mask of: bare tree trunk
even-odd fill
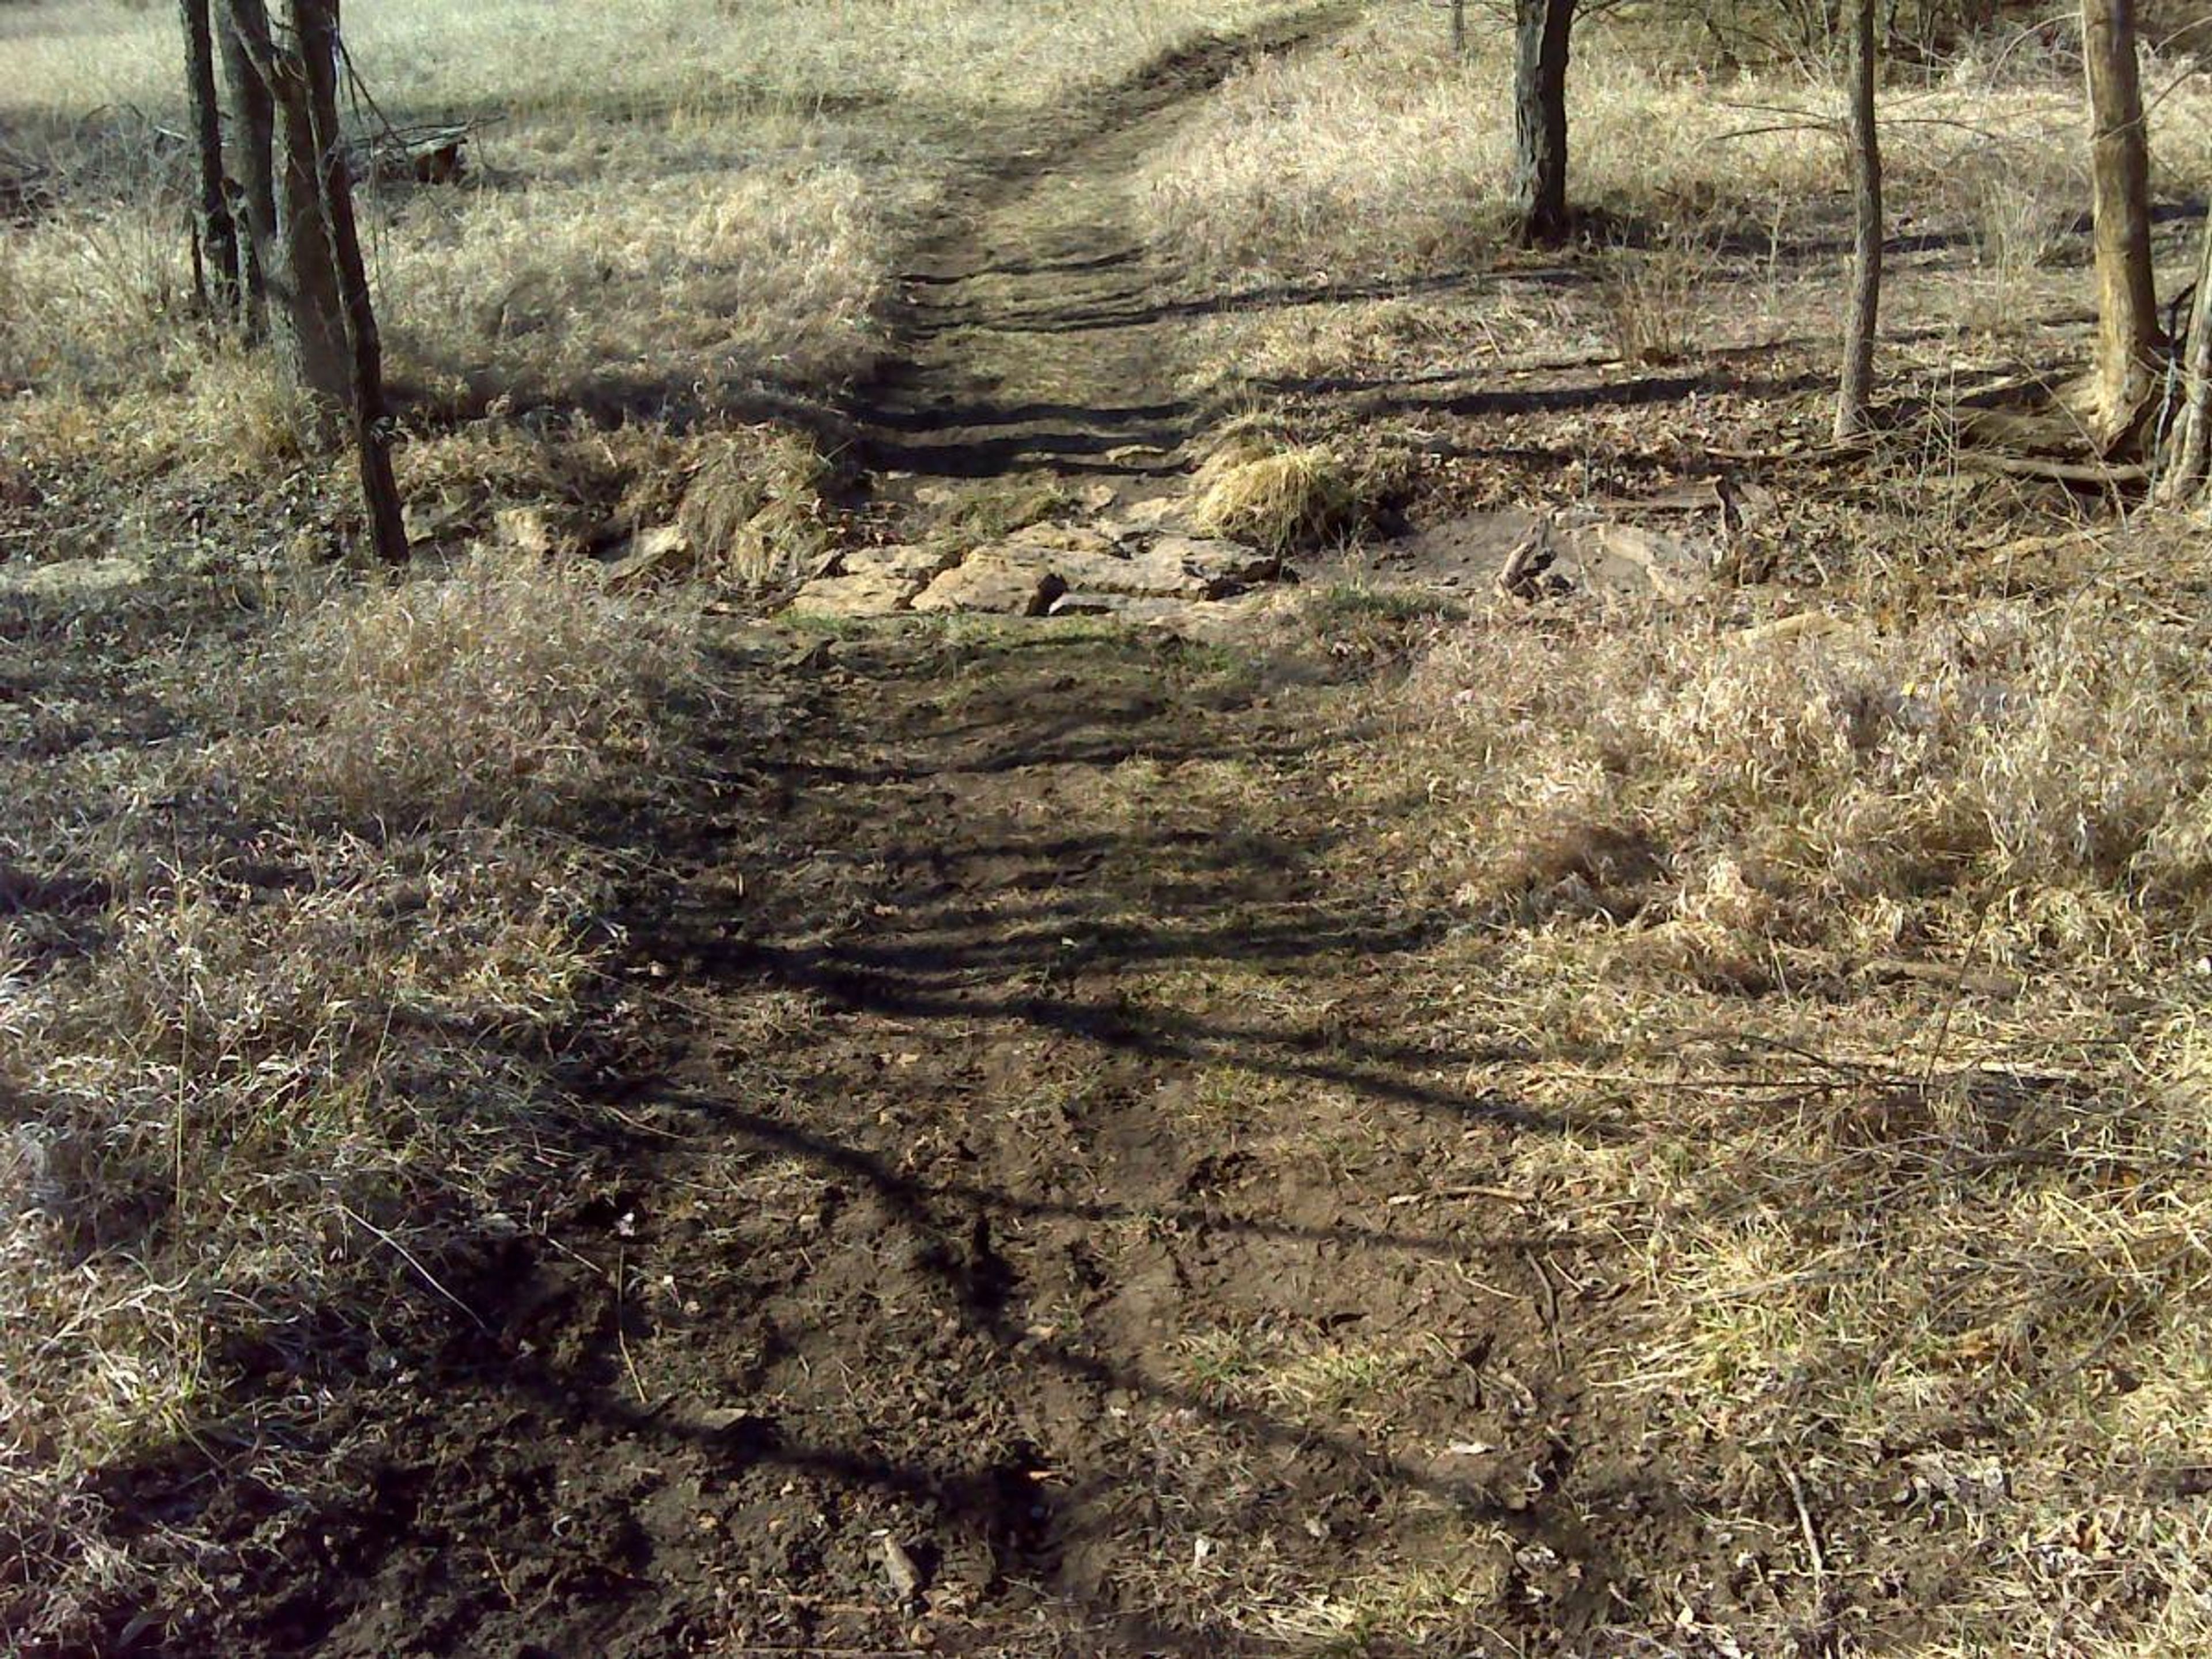
[[[1877,53],[1875,0],[1856,0],[1850,67],[1850,130],[1856,208],[1853,283],[1846,323],[1833,434],[1839,441],[1856,436],[1866,426],[1871,405],[1883,259],[1882,175],[1876,121]]]
[[[238,317],[242,287],[238,234],[228,198],[209,0],[179,0],[185,44],[187,97],[198,173],[196,238],[198,267],[205,275],[200,298],[217,315],[228,320]]]
[[[2188,325],[2181,345],[2179,362],[2180,404],[2166,442],[2156,493],[2159,500],[2171,503],[2190,499],[2201,492],[2212,475],[2212,301],[2206,296],[2212,291],[2212,222],[2208,223],[2201,235],[2197,273]]]
[[[352,202],[351,178],[337,110],[337,25],[336,0],[283,0],[301,75],[312,151],[318,167],[316,225],[341,303],[339,320],[347,353],[346,392],[359,465],[361,484],[376,555],[386,562],[404,562],[410,550],[389,457],[389,422],[384,397],[380,345]]]
[[[229,161],[239,181],[236,222],[240,232],[240,269],[245,289],[245,319],[249,337],[260,338],[267,324],[265,270],[277,234],[273,166],[273,105],[261,60],[256,57],[252,42],[267,43],[268,29],[261,0],[215,0],[214,25],[221,51],[231,122]]]
[[[2092,136],[2094,253],[2099,294],[2099,333],[2092,422],[2097,443],[2108,452],[2123,446],[2132,434],[2148,401],[2158,347],[2156,298],[2153,277],[2148,210],[2148,149],[2142,104],[2132,0],[2083,0],[2084,49]]]
[[[1565,240],[1570,230],[1567,199],[1568,134],[1566,83],[1575,0],[1516,0],[1516,17],[1515,196],[1524,246],[1553,245]]]
[[[1450,0],[1449,20],[1451,51],[1455,58],[1465,58],[1468,47],[1466,14],[1466,0]]]
[[[267,293],[270,342],[289,381],[310,395],[328,419],[350,404],[352,380],[343,307],[321,203],[323,167],[315,139],[307,67],[288,16],[287,40],[280,46],[271,33],[264,0],[226,0],[231,48],[252,107],[248,118],[272,114],[270,159],[261,178],[242,169],[258,265]]]

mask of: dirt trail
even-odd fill
[[[1331,6],[1301,13],[1239,40],[1209,42],[1170,58],[1127,84],[1007,134],[975,184],[949,202],[947,228],[914,251],[902,279],[903,301],[894,325],[896,360],[870,390],[860,411],[878,466],[948,476],[981,477],[1033,467],[1085,473],[1158,473],[1176,466],[1200,411],[1177,391],[1174,260],[1146,243],[1131,222],[1130,182],[1147,159],[1233,70],[1258,52],[1305,48],[1352,21],[1349,8]]]
[[[352,1399],[337,1468],[353,1498],[287,1534],[260,1592],[234,1608],[225,1650],[326,1653],[1296,1653],[1358,1625],[1435,1632],[1455,1652],[1506,1614],[1520,1642],[1566,1641],[1607,1612],[1627,1544],[1680,1516],[1645,1470],[1606,1462],[1588,1443],[1637,1444],[1580,1380],[1594,1334],[1559,1323],[1565,1298],[1608,1295],[1606,1248],[1495,1187],[1511,1147],[1567,1129],[1466,1082],[1477,1057],[1402,1027],[1407,1007],[1445,998],[1431,925],[1329,867],[1332,684],[1130,635],[1056,640],[1012,632],[963,644],[908,635],[791,650],[768,634],[732,641],[730,763],[665,829],[668,880],[626,921],[639,945],[628,996],[661,1006],[653,1049],[606,1057],[587,1086],[622,1131],[549,1192],[539,1225],[441,1269],[473,1315],[427,1363]]]
[[[468,1310],[441,1350],[337,1401],[325,1423],[337,1501],[302,1522],[249,1492],[232,1498],[264,1568],[183,1650],[402,1653],[1301,1653],[1345,1639],[1389,1652],[1423,1632],[1449,1651],[1579,1644],[1685,1512],[1657,1478],[1592,1449],[1638,1440],[1583,1382],[1585,1357],[1623,1337],[1600,1309],[1617,1288],[1607,1244],[1498,1188],[1500,1165],[1524,1140],[1576,1132],[1470,1085],[1481,1058],[1406,1021],[1451,997],[1433,926],[1336,866],[1329,781],[1346,693],[1318,659],[1270,666],[1165,639],[1035,630],[800,641],[766,629],[732,635],[713,714],[725,757],[655,831],[665,881],[625,918],[635,961],[615,1000],[653,1011],[633,1046],[579,1062],[576,1086],[612,1128],[564,1150],[530,1224],[438,1264],[443,1288]],[[1121,222],[1121,180],[1236,56],[1211,48],[1112,100],[1084,143],[1016,163],[918,267],[909,371],[880,387],[874,418],[904,465],[939,473],[1171,466],[1189,429],[1154,295],[1163,271]]]

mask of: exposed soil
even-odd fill
[[[215,1613],[178,1630],[118,1632],[115,1651],[501,1654],[1305,1652],[1376,1624],[1436,1632],[1435,1650],[1592,1650],[1608,1629],[1668,1618],[1668,1576],[1718,1548],[1621,1399],[1591,1384],[1635,1338],[1634,1299],[1603,1234],[1498,1187],[1500,1158],[1525,1138],[1588,1133],[1467,1085],[1478,1060],[1423,1020],[1452,997],[1431,922],[1335,866],[1329,786],[1348,696],[1318,653],[1288,653],[1264,674],[1231,655],[1127,635],[1031,629],[807,642],[764,629],[732,633],[714,718],[724,769],[695,781],[653,828],[665,878],[624,919],[635,949],[607,1024],[632,1035],[580,1062],[574,1085],[623,1131],[562,1148],[530,1214],[437,1264],[436,1340],[342,1382],[301,1433],[330,1449],[327,1497],[311,1511],[242,1482],[211,1492],[196,1457],[118,1475],[121,1507],[225,1531],[258,1568]],[[1194,53],[1075,119],[1079,142],[1031,132],[914,270],[907,368],[876,389],[877,461],[946,476],[1034,466],[1152,473],[1176,466],[1196,416],[1172,396],[1174,320],[1153,302],[1161,272],[1120,220],[1121,180],[1250,43]],[[1717,1577],[1760,1585],[1740,1537]],[[1326,11],[1257,46],[1285,45],[1333,24]]]
[[[1178,307],[1171,254],[1146,243],[1130,225],[1130,179],[1208,92],[1257,53],[1310,47],[1354,19],[1352,9],[1332,4],[1234,40],[1213,40],[1171,57],[1108,96],[988,138],[988,162],[947,202],[945,228],[914,252],[902,280],[904,304],[894,324],[897,351],[860,410],[878,466],[973,477],[1042,466],[1070,473],[1148,475],[1175,469],[1202,412],[1176,392]]]
[[[305,1523],[229,1494],[276,1553],[258,1588],[178,1650],[332,1654],[757,1651],[1186,1652],[1309,1650],[1309,1640],[1217,1623],[1216,1601],[1346,1600],[1416,1569],[1524,1617],[1518,1640],[1572,1644],[1677,1542],[1681,1504],[1637,1457],[1638,1426],[1585,1384],[1595,1352],[1623,1340],[1606,1250],[1562,1218],[1538,1216],[1483,1184],[1514,1140],[1569,1129],[1461,1085],[1472,1059],[1403,1026],[1432,930],[1325,872],[1331,748],[1311,735],[1332,686],[1301,673],[1276,683],[1177,646],[1030,634],[962,647],[897,637],[817,648],[776,669],[766,636],[733,646],[732,768],[666,829],[682,840],[665,889],[640,901],[633,994],[663,1001],[653,1050],[608,1057],[586,1085],[635,1131],[544,1196],[544,1237],[494,1240],[442,1271],[471,1316],[398,1377],[363,1380],[328,1422],[346,1501]],[[1326,1393],[1268,1395],[1270,1367],[1318,1355],[1400,1368],[1340,1417]],[[195,1500],[175,1470],[142,1475],[141,1511]]]

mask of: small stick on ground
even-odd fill
[[[1814,1580],[1815,1619],[1823,1626],[1828,1620],[1827,1573],[1823,1552],[1805,1498],[1802,1481],[1794,1468],[1785,1466],[1783,1471],[1796,1512]]]

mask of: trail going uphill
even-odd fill
[[[1132,183],[1147,161],[1234,70],[1261,54],[1308,48],[1351,23],[1355,9],[1337,4],[1299,13],[1255,33],[1179,52],[1121,87],[997,137],[988,160],[947,205],[947,227],[911,254],[894,326],[895,357],[867,392],[860,411],[877,465],[930,474],[977,477],[1030,468],[1113,476],[1174,470],[1203,411],[1178,389],[1177,322],[1191,307],[1175,303],[1176,270],[1168,252],[1147,245],[1132,222]]]

